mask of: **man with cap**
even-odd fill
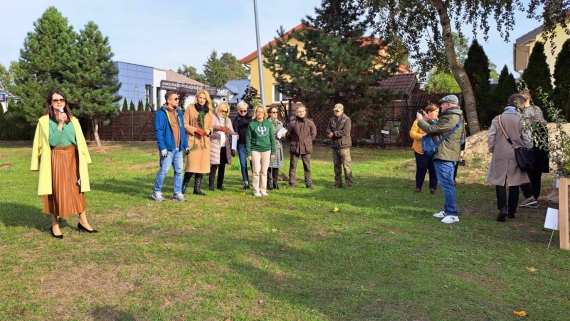
[[[333,188],[343,188],[342,177],[342,168],[344,168],[345,179],[347,188],[352,188],[353,184],[351,166],[350,148],[352,143],[350,134],[351,130],[351,119],[343,113],[344,109],[343,105],[339,103],[335,105],[333,109],[334,115],[330,120],[326,131],[327,137],[331,140],[335,177],[335,181]]]
[[[454,223],[459,221],[456,199],[456,192],[454,182],[454,167],[456,162],[460,161],[461,142],[464,138],[465,128],[461,118],[462,112],[458,105],[459,103],[458,98],[454,95],[449,95],[442,98],[439,102],[442,112],[437,123],[433,123],[424,119],[422,114],[417,113],[418,127],[428,134],[431,134],[433,141],[437,142],[445,136],[448,132],[453,131],[438,147],[433,159],[437,177],[444,195],[445,202],[444,206],[444,210],[433,215],[435,218],[441,218],[443,223]]]

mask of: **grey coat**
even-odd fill
[[[210,138],[210,165],[220,165],[220,153],[222,147],[226,147],[226,152],[227,164],[231,164],[231,135],[234,134],[232,122],[229,118],[224,118],[216,113],[214,113],[213,120],[213,132]],[[225,146],[220,146],[221,140],[221,135],[226,135]],[[220,130],[220,126],[224,126],[228,128],[228,131],[225,133]]]
[[[514,148],[524,147],[528,148],[532,148],[533,144],[527,132],[523,130],[521,121],[515,112],[515,107],[507,106],[501,117],[501,121],[505,131],[512,141],[513,146],[511,146],[504,135],[498,122],[498,116],[494,118],[488,133],[488,146],[492,156],[486,180],[486,182],[493,185],[502,186],[507,182],[508,186],[519,186],[529,182],[527,174],[519,169],[516,162]]]

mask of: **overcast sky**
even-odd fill
[[[17,60],[27,33],[33,30],[33,22],[37,20],[49,6],[55,6],[78,32],[89,21],[95,21],[104,35],[109,37],[115,60],[155,67],[175,70],[183,64],[194,66],[201,70],[202,66],[213,49],[219,52],[230,52],[240,59],[254,51],[256,46],[253,0],[211,0],[207,1],[189,0],[164,0],[160,1],[140,0],[99,0],[95,1],[73,0],[3,0],[0,9],[0,29],[2,33],[0,48],[0,63],[7,67],[12,60]],[[258,0],[260,35],[262,45],[272,40],[276,35],[276,31],[281,25],[287,30],[299,24],[301,19],[307,14],[314,15],[314,7],[321,5],[321,0]],[[499,71],[505,63],[512,73],[512,44],[516,38],[539,26],[539,22],[529,20],[519,13],[516,23],[515,31],[511,33],[510,43],[505,43],[496,32],[492,33],[488,42],[484,42],[482,35],[477,36],[491,61],[497,65]],[[464,30],[469,38],[474,39],[469,30]]]

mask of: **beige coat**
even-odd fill
[[[44,115],[39,120],[36,130],[33,143],[30,171],[39,171],[38,195],[52,195],[52,180],[51,157],[51,147],[49,143],[49,115]],[[81,192],[85,192],[90,191],[90,182],[88,172],[88,164],[92,163],[83,133],[77,118],[71,116],[70,120],[74,128],[76,137],[76,148],[78,156],[78,162],[79,176],[81,180]]]
[[[215,165],[220,165],[220,156],[227,158],[227,164],[231,164],[231,140],[234,133],[231,119],[228,117],[224,118],[218,114],[214,114],[213,119],[213,133],[210,138],[211,143],[210,150],[210,164]],[[221,135],[226,135],[225,146],[220,146],[221,139]],[[226,155],[220,155],[221,149],[222,147],[226,147]],[[228,131],[225,133],[220,130],[220,126],[224,126],[228,128]]]
[[[527,174],[519,169],[516,162],[514,148],[524,147],[528,148],[532,148],[533,144],[527,132],[523,131],[520,119],[516,114],[504,112],[501,116],[501,121],[506,132],[513,142],[513,146],[511,146],[503,134],[498,122],[498,117],[494,118],[488,133],[488,144],[489,150],[492,154],[489,170],[486,178],[486,182],[493,185],[503,186],[507,182],[508,186],[519,186],[529,182]]]
[[[210,172],[210,137],[206,135],[205,136],[195,135],[195,131],[200,128],[198,121],[198,112],[193,103],[187,107],[187,108],[184,114],[184,125],[187,135],[188,144],[191,151],[187,158],[185,171],[192,173],[200,173],[204,174]],[[210,108],[209,112],[205,114],[204,121],[204,131],[211,134],[213,130],[213,114],[211,108]]]

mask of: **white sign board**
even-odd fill
[[[544,227],[545,228],[553,230],[558,230],[558,222],[559,224],[558,218],[559,212],[557,209],[549,208],[548,207],[545,220]]]

